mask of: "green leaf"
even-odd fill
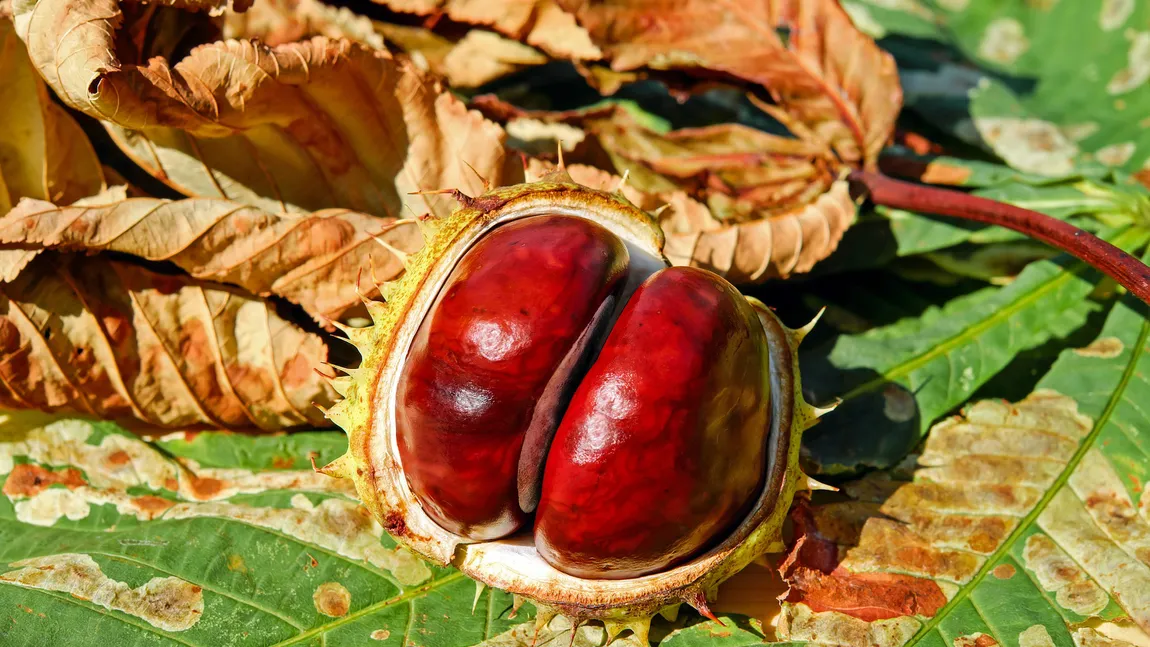
[[[815,401],[826,402],[838,396],[844,402],[803,438],[814,469],[829,474],[855,471],[862,466],[888,467],[903,457],[922,438],[934,420],[966,401],[984,383],[1005,367],[1020,352],[1069,334],[1082,325],[1093,306],[1087,299],[1098,278],[1084,263],[1062,257],[1029,265],[1012,284],[999,288],[988,288],[955,299],[941,308],[930,308],[921,315],[857,335],[842,335],[831,345],[803,357],[804,386]],[[1145,242],[1148,234],[1132,227],[1111,240],[1121,247],[1134,250]],[[883,433],[866,433],[880,428]]]
[[[970,114],[980,136],[995,152],[1017,169],[1047,176],[1112,168],[1134,173],[1150,171],[1150,131],[1144,120],[1150,109],[1150,4],[1129,0],[1105,0],[1101,2],[1036,2],[1028,0],[976,0],[932,3],[938,8],[925,11],[921,2],[887,2],[858,0],[882,31],[943,42],[986,70],[987,75],[971,97]],[[933,86],[954,88],[961,66],[945,63],[922,78],[907,79],[908,106],[945,128],[962,130],[962,119],[955,117],[954,105],[964,102],[961,96],[926,96]],[[924,45],[907,48],[891,47],[900,62],[912,67],[946,56],[945,48],[934,46],[935,56],[923,57]],[[1001,75],[1011,83],[991,80],[990,75]],[[922,27],[931,22],[939,27],[932,32]]]
[[[895,475],[873,475],[844,488],[860,500],[816,506],[805,518],[804,538],[791,556],[800,566],[791,572],[792,597],[785,613],[792,639],[818,625],[828,635],[902,625],[906,639],[892,644],[934,646],[968,644],[1029,645],[1127,645],[1117,631],[1136,643],[1150,632],[1150,500],[1144,496],[1150,475],[1150,445],[1146,437],[1150,417],[1150,321],[1145,304],[1128,297],[1116,304],[1096,340],[1084,348],[1066,350],[1024,403],[984,401],[934,428],[910,484]],[[888,611],[898,599],[891,578],[905,590],[921,591],[933,584],[942,595],[937,606],[865,619],[848,609],[811,611],[830,589],[841,593],[853,581],[857,595]],[[840,545],[835,573],[814,574],[811,545]],[[996,642],[974,642],[980,632]]]
[[[476,585],[455,570],[430,566],[394,543],[357,503],[348,483],[312,472],[307,457],[325,460],[345,450],[345,436],[331,432],[255,437],[217,433],[177,433],[149,444],[107,423],[20,414],[0,423],[0,476],[5,480],[0,503],[0,645],[140,645],[422,645],[426,647],[469,647],[502,633],[532,616],[524,610],[511,620],[512,599],[507,594],[485,590],[476,598]]]

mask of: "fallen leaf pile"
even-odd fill
[[[742,283],[806,272],[834,250],[856,214],[842,174],[851,167],[871,167],[900,107],[900,90],[891,58],[855,29],[836,2],[727,4],[640,2],[623,9],[540,0],[502,4],[386,2],[363,14],[315,0],[197,1],[154,5],[125,0],[14,0],[0,24],[0,65],[11,84],[0,100],[0,111],[20,120],[0,136],[13,155],[0,155],[0,268],[5,300],[2,372],[8,406],[66,410],[163,427],[199,425],[270,430],[324,424],[311,404],[327,405],[332,394],[310,367],[325,361],[332,321],[362,321],[361,297],[379,298],[378,284],[398,277],[406,257],[422,245],[416,219],[448,215],[456,204],[440,188],[471,194],[540,174],[556,164],[555,141],[566,147],[574,179],[624,194],[657,216],[668,234],[667,256],[675,263],[708,267]],[[462,100],[451,89],[476,87],[552,61],[569,61],[597,88],[643,78],[660,79],[682,97],[721,83],[748,94],[763,118],[776,118],[788,134],[772,134],[733,123],[667,132],[615,105],[574,111],[525,110],[489,96]],[[110,187],[87,134],[101,127],[135,172],[153,179],[146,186]],[[67,109],[84,114],[86,133]],[[843,38],[853,47],[829,47]]]

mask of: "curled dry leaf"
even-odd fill
[[[345,38],[378,50],[387,50],[389,44],[409,55],[417,66],[444,77],[451,87],[476,87],[531,66],[547,63],[551,59],[534,48],[490,31],[474,29],[459,37],[449,38],[424,27],[395,24],[377,21],[355,13],[348,8],[329,5],[317,0],[271,0],[259,3],[244,13],[227,14],[224,36],[228,38],[259,38],[272,47],[319,35],[335,39]]]
[[[87,137],[67,112],[51,100],[43,82],[28,57],[25,47],[16,35],[14,24],[0,7],[0,77],[3,81],[3,90],[0,94],[0,120],[4,124],[0,131],[0,213],[6,212],[25,197],[69,203],[100,190],[104,182],[101,165]]]
[[[324,417],[311,403],[330,403],[333,393],[313,368],[326,359],[326,347],[318,336],[303,331],[276,315],[270,304],[235,291],[185,277],[160,274],[131,264],[97,257],[47,252],[39,255],[14,281],[0,286],[0,401],[4,407],[75,411],[107,419],[135,419],[160,427],[210,426],[224,428],[272,430],[303,425],[324,425]]]
[[[722,274],[734,283],[749,283],[806,272],[836,249],[846,229],[853,223],[857,212],[845,180],[838,178],[826,147],[816,141],[780,137],[741,125],[729,124],[659,134],[639,126],[621,110],[599,111],[585,114],[561,113],[540,116],[559,124],[576,123],[597,139],[618,173],[627,173],[624,193],[636,205],[655,212],[667,236],[666,254],[674,264],[700,266]],[[569,170],[576,180],[594,187],[613,190],[622,183],[615,174],[573,164]],[[508,131],[515,132],[514,124],[537,115],[523,113],[508,123]],[[489,104],[484,108],[492,115],[498,108]]]
[[[452,206],[446,196],[410,193],[448,188],[478,193],[482,188],[481,176],[494,184],[516,181],[520,166],[505,155],[502,130],[465,106],[420,71],[382,51],[324,37],[272,47],[249,41],[214,41],[192,47],[186,57],[172,63],[166,58],[188,47],[185,41],[212,27],[195,23],[195,16],[164,7],[142,10],[142,5],[105,0],[79,4],[70,0],[24,0],[14,3],[15,23],[37,69],[66,104],[104,121],[119,145],[148,171],[187,195],[232,199],[272,211],[307,211],[338,206],[374,215],[393,217],[448,213]],[[189,32],[182,39],[171,38],[163,27],[174,22]],[[149,43],[146,52],[133,43]]]
[[[83,206],[57,207],[47,202],[27,200],[0,219],[0,243],[32,253],[47,248],[128,253],[151,261],[171,261],[196,279],[232,284],[260,296],[276,295],[298,304],[319,321],[367,315],[356,289],[366,296],[379,294],[374,283],[395,279],[403,271],[405,256],[418,250],[423,241],[414,220],[382,219],[342,209],[327,209],[306,215],[266,213],[256,208],[221,200],[191,199],[176,201],[142,198],[87,202]]]
[[[805,130],[831,145],[843,162],[872,167],[880,150],[891,135],[903,98],[894,60],[855,26],[836,0],[760,0],[749,2],[698,0],[644,0],[626,3],[606,3],[583,0],[561,0],[560,4],[575,15],[618,72],[644,68],[679,71],[706,78],[720,77],[755,84],[765,89],[782,110],[770,111],[794,131]]]

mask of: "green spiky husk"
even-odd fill
[[[422,221],[426,246],[408,259],[406,272],[400,280],[381,287],[388,302],[366,301],[374,325],[364,328],[342,328],[363,357],[360,366],[332,382],[344,399],[325,413],[349,434],[349,452],[321,470],[331,476],[353,478],[362,503],[399,542],[433,562],[454,565],[474,580],[534,601],[543,624],[560,612],[576,621],[602,620],[611,638],[627,629],[644,638],[652,616],[673,614],[684,601],[708,616],[707,599],[713,599],[717,586],[764,552],[781,549],[781,528],[795,492],[807,488],[808,479],[797,464],[801,432],[815,422],[820,412],[803,401],[797,368],[797,346],[809,328],[789,330],[762,304],[750,299],[763,324],[770,348],[772,405],[771,456],[765,490],[751,515],[727,540],[703,556],[666,572],[627,580],[587,580],[563,574],[547,565],[522,538],[469,544],[439,527],[427,517],[407,488],[395,446],[393,416],[395,384],[413,337],[455,264],[480,237],[503,222],[542,213],[564,213],[592,219],[647,254],[664,261],[662,232],[652,218],[618,195],[590,189],[561,176],[538,182],[497,189],[475,198],[457,195],[462,207],[447,218]]]

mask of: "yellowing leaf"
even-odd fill
[[[223,428],[272,430],[303,425],[323,425],[324,419],[311,403],[328,404],[334,395],[313,368],[326,359],[326,347],[318,336],[304,332],[278,316],[269,304],[229,289],[180,276],[164,275],[123,262],[76,255],[40,254],[15,280],[0,287],[0,400],[6,408],[64,409],[112,419],[137,419],[151,425],[167,427],[206,425]]]
[[[832,146],[842,160],[850,164],[872,166],[890,135],[901,106],[902,95],[893,58],[876,46],[873,40],[855,28],[836,0],[757,0],[749,3],[730,0],[645,0],[623,3],[606,3],[583,0],[563,0],[559,3],[575,15],[618,72],[639,69],[674,70],[709,78],[724,76],[762,86],[785,112],[784,122],[796,124]]]
[[[23,43],[19,39],[9,18],[0,9],[0,77],[3,81],[3,90],[0,94],[0,173],[0,213],[6,212],[22,198],[27,197],[68,203],[101,190],[104,181],[101,166],[87,137],[66,111],[52,101],[43,83],[29,59]]]
[[[66,103],[103,121],[119,145],[139,164],[186,195],[227,198],[272,211],[307,211],[336,206],[379,216],[399,217],[451,211],[447,197],[410,193],[454,187],[470,193],[482,190],[482,176],[494,184],[516,180],[519,160],[509,165],[500,128],[472,112],[417,69],[383,52],[323,37],[272,47],[248,41],[217,41],[195,46],[181,61],[169,62],[165,57],[186,44],[165,35],[159,17],[181,20],[159,9],[154,13],[124,15],[115,0],[78,3],[67,0],[15,2],[15,22],[36,67]],[[134,51],[126,42],[157,40],[147,52]]]
[[[265,213],[256,208],[221,200],[193,199],[177,201],[139,198],[109,202],[92,201],[84,206],[62,207],[39,201],[26,201],[0,219],[0,242],[26,250],[57,248],[120,252],[153,261],[171,261],[197,279],[233,284],[259,296],[278,295],[298,304],[320,321],[366,315],[356,288],[365,296],[379,295],[373,281],[384,282],[402,274],[404,258],[423,244],[414,220],[383,219],[341,209],[327,209],[307,215]]]

